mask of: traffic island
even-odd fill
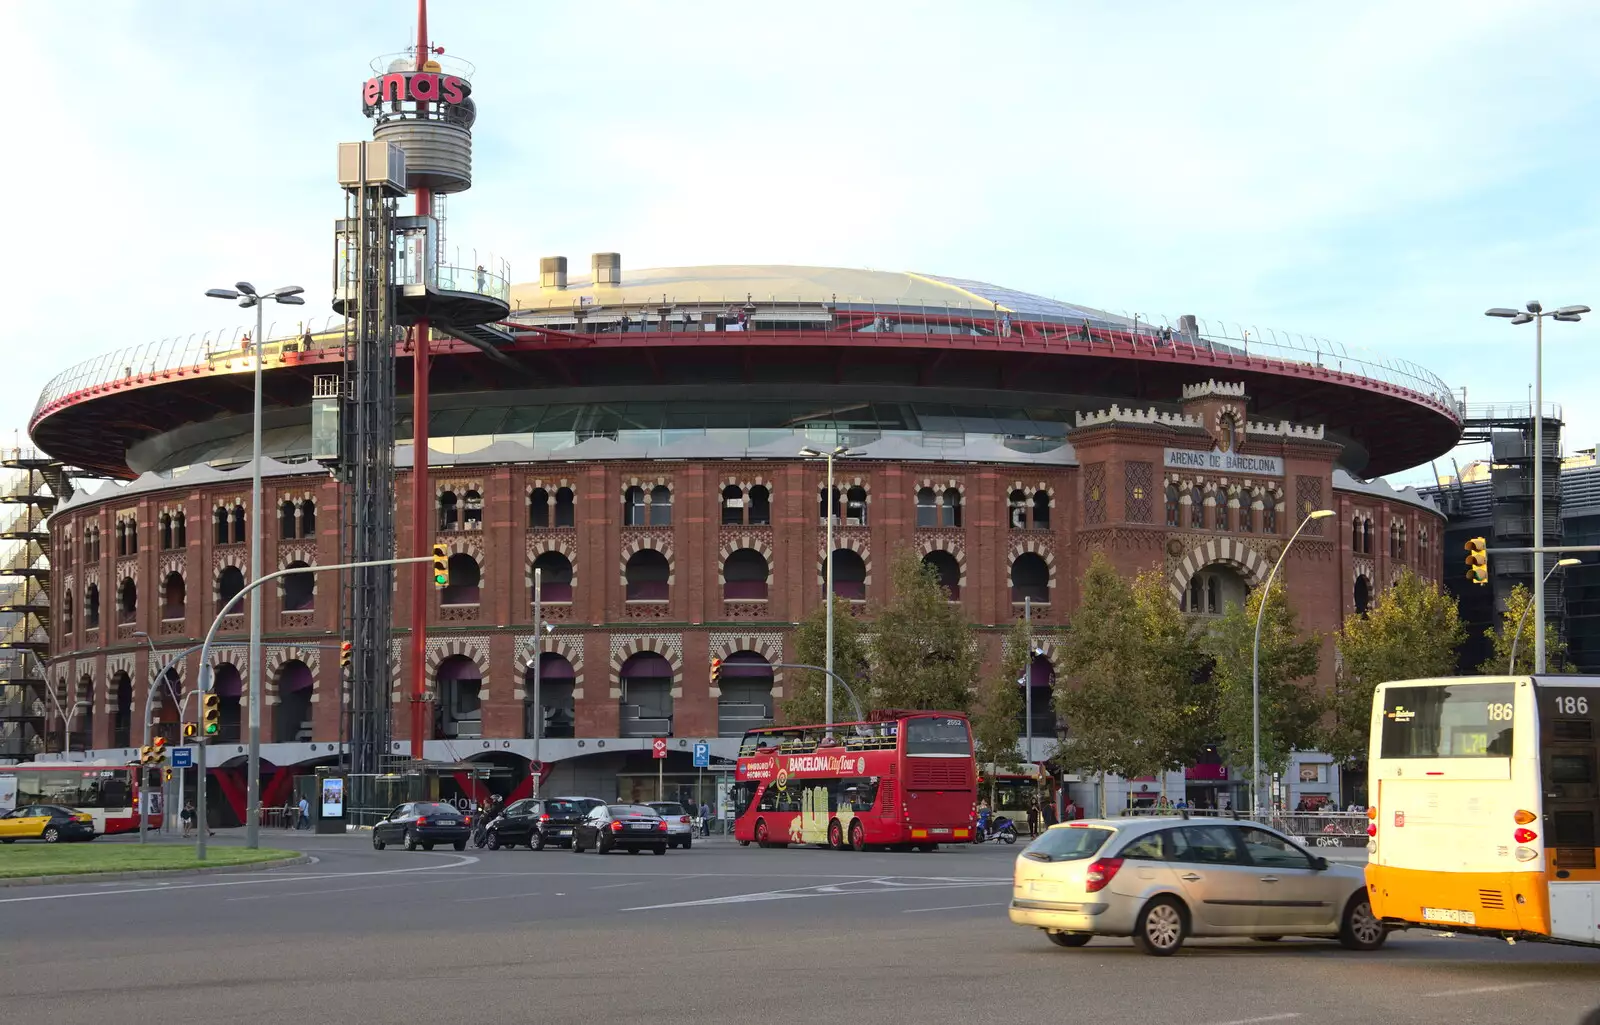
[[[80,879],[129,879],[251,871],[309,863],[310,857],[289,850],[210,847],[206,861],[198,860],[192,847],[168,845],[13,844],[0,849],[0,886],[76,881]]]

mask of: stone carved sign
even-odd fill
[[[1277,456],[1243,455],[1236,452],[1210,451],[1167,447],[1164,451],[1164,465],[1169,468],[1216,472],[1273,476],[1284,476],[1282,460]]]

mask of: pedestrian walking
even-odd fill
[[[703,837],[709,837],[710,833],[710,822],[712,810],[707,802],[702,801],[699,809],[700,821],[700,835]]]
[[[299,815],[297,825],[297,829],[309,829],[310,825],[310,807],[308,799],[303,795],[299,798],[298,809]]]
[[[1031,801],[1027,810],[1027,819],[1030,836],[1038,836],[1041,817],[1038,799],[1035,799]]]
[[[195,829],[196,817],[195,807],[192,801],[187,801],[179,814],[182,825],[182,836],[186,838],[192,836]]]
[[[1073,821],[1080,817],[1080,811],[1076,805],[1074,800],[1069,796],[1063,810],[1063,821]]]

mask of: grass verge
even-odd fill
[[[266,862],[299,856],[292,851],[211,846],[204,861],[197,860],[192,847],[171,845],[95,844],[76,843],[68,844],[17,843],[0,847],[0,878],[136,871],[168,871]]]

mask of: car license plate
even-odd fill
[[[556,835],[561,836],[570,836],[573,830],[567,829],[561,829],[556,831]]]
[[[1036,880],[1029,883],[1029,893],[1037,895],[1054,895],[1060,890],[1060,884],[1053,882]]]
[[[931,833],[935,835],[947,835],[952,831],[948,828],[931,828]]]
[[[1463,910],[1423,907],[1422,912],[1422,917],[1424,921],[1466,925],[1476,925],[1475,912]]]
[[[459,820],[449,819],[440,819],[436,824],[440,826],[456,826],[460,824]]]

